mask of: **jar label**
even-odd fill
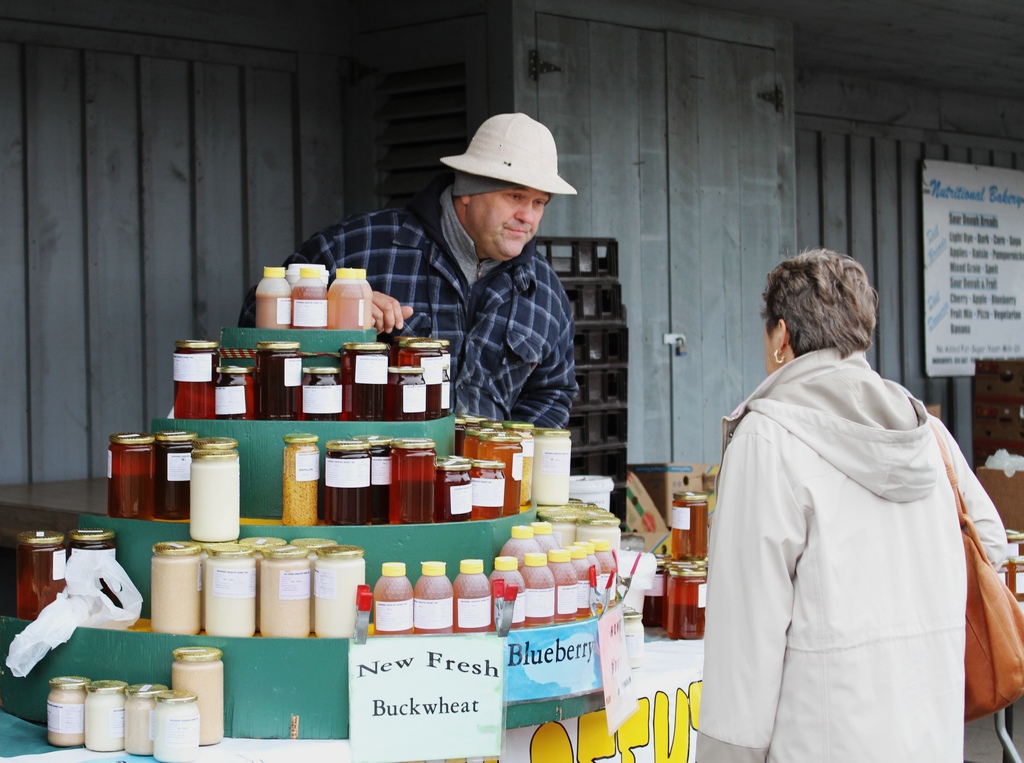
[[[637,659],[642,658],[644,651],[644,635],[642,631],[638,633],[626,633],[625,636],[627,655],[632,659]]]
[[[62,734],[84,734],[84,703],[74,704],[55,703],[47,701],[47,731]]]
[[[645,596],[661,597],[665,595],[665,581],[666,575],[663,573],[657,573],[654,577],[651,587],[645,592]]]
[[[521,481],[523,477],[523,453],[513,453],[512,462],[512,476],[513,480]]]
[[[281,571],[279,578],[279,600],[284,601],[306,600],[310,598],[310,570]]]
[[[388,357],[384,355],[357,355],[355,361],[354,384],[386,385],[388,377]]]
[[[320,476],[320,456],[319,451],[313,451],[309,452],[299,452],[295,453],[295,478],[297,482],[307,482],[318,481]]]
[[[426,356],[419,359],[419,364],[423,369],[423,374],[424,384],[433,385],[441,384],[443,380],[444,359],[440,356]]]
[[[440,599],[414,599],[414,628],[434,630],[453,627],[453,597]]]
[[[291,325],[291,313],[292,301],[290,297],[280,297],[276,299],[276,323],[286,327]]]
[[[337,573],[332,570],[328,570],[317,567],[315,570],[314,581],[314,592],[315,598],[332,600],[336,598],[337,594]]]
[[[473,494],[473,505],[483,507],[502,507],[504,500],[504,487],[505,481],[503,477],[498,479],[486,478],[473,478],[471,483]]]
[[[441,386],[441,407],[444,411],[450,409],[450,382],[444,381]]]
[[[691,512],[689,506],[680,507],[672,506],[671,529],[686,530],[691,530],[690,519]]]
[[[200,353],[174,353],[173,358],[173,381],[180,382],[213,382],[213,353],[207,352]]]
[[[521,589],[518,593],[515,602],[513,612],[513,624],[523,623],[525,621],[526,613],[526,589]]]
[[[597,589],[599,593],[603,593],[608,587],[608,583],[610,575],[610,573],[606,573],[597,575]],[[612,595],[610,595],[608,600],[612,600]]]
[[[460,628],[480,628],[487,627],[491,624],[492,600],[490,596],[476,598],[461,598],[457,600],[458,612],[458,624]]]
[[[706,608],[707,587],[707,583],[701,583],[698,587],[698,608]]]
[[[320,300],[312,300],[292,299],[292,305],[293,313],[292,326],[306,328],[327,328],[328,303],[326,299]]]
[[[544,618],[553,617],[555,610],[555,592],[554,587],[544,588],[530,588],[528,587],[526,591],[526,617],[533,618]]]
[[[450,513],[453,515],[460,515],[471,513],[473,504],[474,491],[472,482],[467,484],[450,486]]]
[[[569,585],[560,585],[556,586],[556,613],[560,615],[575,614],[578,609],[578,587],[576,583]]]
[[[109,549],[84,549],[71,547],[70,557],[74,557],[77,554],[97,554],[106,556],[112,559],[116,559],[116,549],[113,548]]]
[[[220,416],[225,415],[244,415],[246,412],[245,386],[225,386],[215,388],[215,414]]]
[[[570,472],[570,459],[571,455],[570,451],[544,451],[540,457],[540,474],[545,475],[567,476]]]
[[[332,386],[303,386],[302,397],[302,409],[304,413],[319,414],[340,414],[342,410],[342,386],[337,384]]]
[[[590,587],[589,580],[578,580],[576,587],[576,602],[578,610],[589,609],[590,603]]]
[[[325,461],[325,483],[327,487],[342,488],[362,488],[371,486],[371,463],[369,458],[348,459],[344,458],[332,458],[328,457]]]
[[[168,482],[190,482],[191,460],[191,452],[185,453],[167,453],[166,476]]]
[[[121,708],[111,708],[108,714],[108,731],[110,739],[118,739],[124,737],[125,719],[125,711],[123,707]]]
[[[164,742],[167,747],[184,748],[197,747],[200,739],[200,716],[196,714],[189,717],[166,717],[164,727]]]
[[[402,396],[403,404],[402,409],[404,413],[422,413],[426,411],[426,385],[424,384],[402,386]]]
[[[53,552],[52,565],[52,579],[55,581],[65,579],[66,559],[67,559],[66,552],[63,548]]]
[[[375,601],[374,618],[375,632],[386,632],[405,631],[413,627],[413,601],[411,598],[403,601]]]
[[[112,453],[108,448],[107,455],[107,478],[112,480]]]
[[[302,358],[284,358],[284,369],[283,378],[285,387],[297,387],[301,386],[302,378]]]
[[[371,457],[371,485],[391,485],[391,460],[389,455],[382,457]]]
[[[530,438],[524,438],[521,443],[522,449],[522,454],[524,458],[532,458],[534,455],[534,441],[531,436]]]
[[[248,569],[229,569],[218,567],[213,567],[212,572],[211,592],[214,597],[221,598],[239,599],[256,598],[256,574],[255,567]]]

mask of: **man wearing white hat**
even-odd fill
[[[378,333],[449,339],[454,409],[495,419],[529,421],[543,427],[565,427],[576,390],[573,347],[574,327],[571,307],[562,285],[546,260],[537,254],[533,240],[547,204],[554,194],[575,194],[576,190],[558,175],[556,146],[548,128],[524,114],[499,114],[488,119],[478,129],[465,153],[439,160],[455,171],[441,175],[412,199],[408,207],[353,216],[312,236],[286,263],[323,263],[332,275],[337,267],[365,268],[374,293],[373,313]],[[254,288],[246,299],[238,325],[254,326]]]

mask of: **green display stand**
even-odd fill
[[[221,330],[221,350],[243,349],[254,350],[258,341],[296,341],[300,343],[300,352],[312,354],[338,354],[345,342],[377,342],[377,335],[374,330],[360,331],[273,329],[263,329],[226,327]]]

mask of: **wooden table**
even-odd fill
[[[57,530],[65,533],[79,526],[79,515],[107,515],[107,479],[102,477],[93,479],[0,485],[0,547],[15,548],[18,533],[30,530]]]

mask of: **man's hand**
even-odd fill
[[[396,329],[402,329],[404,325],[404,320],[409,318],[413,313],[413,308],[409,306],[403,306],[395,299],[386,294],[374,290],[372,301],[372,313],[375,327],[378,333],[390,333]]]

